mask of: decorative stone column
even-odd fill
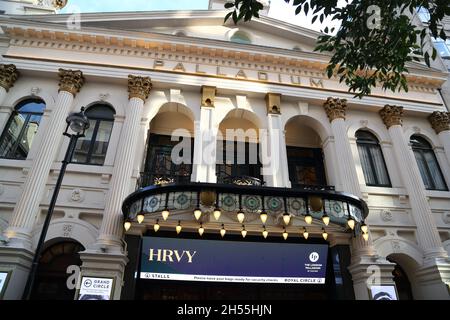
[[[31,239],[31,232],[33,228],[39,212],[39,206],[44,194],[51,166],[55,159],[66,124],[65,120],[71,109],[74,97],[80,90],[84,83],[84,78],[82,72],[78,71],[59,69],[59,74],[60,80],[57,101],[39,149],[23,187],[23,190],[15,207],[9,226],[5,232],[6,236],[11,239],[11,244],[30,249],[32,248]]]
[[[435,111],[428,118],[433,128],[438,135],[441,142],[444,148],[445,154],[448,161],[448,165],[450,165],[450,112],[443,112]]]
[[[0,108],[2,108],[2,105],[5,100],[7,93],[11,87],[13,87],[15,83],[19,76],[19,72],[17,70],[15,65],[11,64],[6,65],[4,64],[0,64]],[[12,110],[8,108],[8,112],[0,112],[0,130],[3,131],[4,126],[6,123]]]
[[[430,207],[428,203],[424,185],[415,159],[408,142],[403,132],[402,125],[403,107],[387,105],[380,111],[380,115],[389,132],[393,145],[396,158],[399,165],[400,172],[409,196],[413,216],[417,226],[417,235],[418,243],[424,251],[426,258],[446,257],[446,253],[442,246],[435,222]]]
[[[285,134],[281,119],[281,95],[274,93],[267,93],[265,97],[267,109],[267,135],[260,137],[261,141],[260,141],[263,158],[263,173],[267,186],[276,187],[290,187],[287,156]]]
[[[198,182],[216,183],[217,179],[216,174],[216,164],[217,134],[217,130],[214,130],[215,103],[216,87],[208,86],[202,86],[201,91],[201,100],[200,121],[195,125],[194,140],[193,161],[194,161],[191,181]]]
[[[362,193],[360,187],[355,165],[347,132],[348,128],[345,121],[346,117],[347,101],[343,99],[329,97],[324,104],[325,111],[330,121],[335,143],[336,152],[339,156],[339,160],[337,164],[341,185],[343,189],[342,191],[350,193],[362,199]],[[388,283],[392,283],[392,275],[393,265],[384,259],[377,256],[373,245],[372,238],[369,233],[369,240],[365,241],[361,236],[352,239],[352,253],[351,264],[348,268],[352,275],[356,299],[361,300],[365,300],[369,299],[368,290],[369,281],[373,278],[371,271],[372,266],[377,266],[381,279],[374,279]]]
[[[9,299],[20,299],[27,278],[34,252],[31,237],[31,233],[39,213],[39,207],[45,191],[50,169],[56,157],[60,141],[66,125],[65,120],[71,109],[74,97],[79,91],[84,83],[83,75],[81,71],[66,70],[60,69],[59,74],[60,79],[58,97],[40,147],[24,184],[23,190],[15,207],[8,227],[5,232],[5,236],[10,239],[8,243],[0,246],[0,270],[12,272],[4,298]]]
[[[417,281],[420,287],[419,291],[423,296],[418,298],[435,299],[449,299],[447,288],[445,283],[450,281],[450,261],[445,250],[442,245],[435,221],[430,207],[428,203],[426,192],[414,155],[404,134],[402,127],[403,107],[391,105],[387,105],[380,111],[380,115],[389,132],[393,145],[393,149],[397,160],[402,178],[408,193],[411,210],[417,229],[416,233],[419,246],[422,248],[424,255],[424,262],[420,269],[416,272]],[[441,121],[439,128],[446,128]]]
[[[123,200],[127,197],[132,189],[130,182],[132,174],[136,151],[140,125],[144,103],[148,97],[152,86],[150,77],[141,77],[129,75],[128,80],[128,84],[129,100],[126,112],[127,112],[117,150],[111,179],[109,192],[106,198],[104,214],[97,243],[99,244],[121,248],[122,244],[123,218],[121,209]]]

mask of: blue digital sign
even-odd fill
[[[325,284],[328,245],[317,244],[271,243],[231,241],[203,240],[154,237],[144,237],[142,249],[140,278],[145,279],[197,281],[222,282],[303,284]]]

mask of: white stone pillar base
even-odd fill
[[[415,275],[417,283],[414,297],[415,299],[426,300],[450,300],[450,259],[435,259],[433,263],[429,263],[417,270]]]
[[[352,276],[354,291],[356,300],[370,300],[370,285],[380,285],[384,284],[395,285],[392,273],[395,267],[395,264],[389,262],[383,258],[362,256],[358,261],[354,261],[352,257],[352,263],[348,268]]]
[[[123,278],[125,267],[129,260],[125,253],[100,253],[96,251],[87,250],[79,254],[82,261],[81,272],[80,276],[110,278],[114,279],[113,291],[111,296],[111,300],[120,300],[121,292],[123,285]]]
[[[20,300],[22,296],[32,263],[34,252],[23,248],[17,248],[6,246],[0,246],[0,272],[10,272],[10,276],[3,299],[6,300]]]

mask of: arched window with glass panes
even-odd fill
[[[391,187],[391,184],[383,155],[378,139],[370,132],[362,130],[358,130],[355,135],[359,154],[363,172],[367,186]]]
[[[97,104],[88,108],[85,113],[89,120],[90,125],[84,137],[78,139],[77,143],[72,161],[74,163],[94,165],[103,165],[105,160],[111,134],[114,122],[115,111],[108,105],[104,104]]]
[[[39,99],[28,99],[19,103],[14,109],[4,129],[0,138],[0,158],[15,159],[22,160],[26,159],[38,130],[46,106],[45,102]]]
[[[422,137],[417,135],[412,135],[410,141],[419,170],[422,177],[423,182],[427,190],[441,190],[446,191],[448,189],[443,176],[432,147],[428,141]]]

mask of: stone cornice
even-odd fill
[[[129,48],[131,52],[156,50],[170,54],[182,54],[201,55],[219,59],[234,59],[243,63],[257,63],[272,64],[287,68],[303,68],[323,73],[329,61],[329,56],[321,53],[301,52],[285,49],[253,45],[244,45],[225,41],[191,37],[179,37],[171,35],[146,32],[115,30],[84,27],[80,30],[68,30],[66,26],[23,20],[0,18],[0,25],[8,36],[14,39],[28,39],[53,41],[98,47],[110,47]],[[420,85],[435,87],[440,87],[447,79],[448,74],[437,70],[422,69],[415,66],[411,69],[413,73],[407,75],[411,86]]]
[[[433,128],[437,134],[438,134],[443,131],[450,130],[450,113],[448,112],[443,112],[435,111],[428,118]]]
[[[388,129],[392,126],[397,125],[402,125],[403,109],[403,107],[401,106],[390,105],[386,105],[379,113],[383,121],[383,122]]]

